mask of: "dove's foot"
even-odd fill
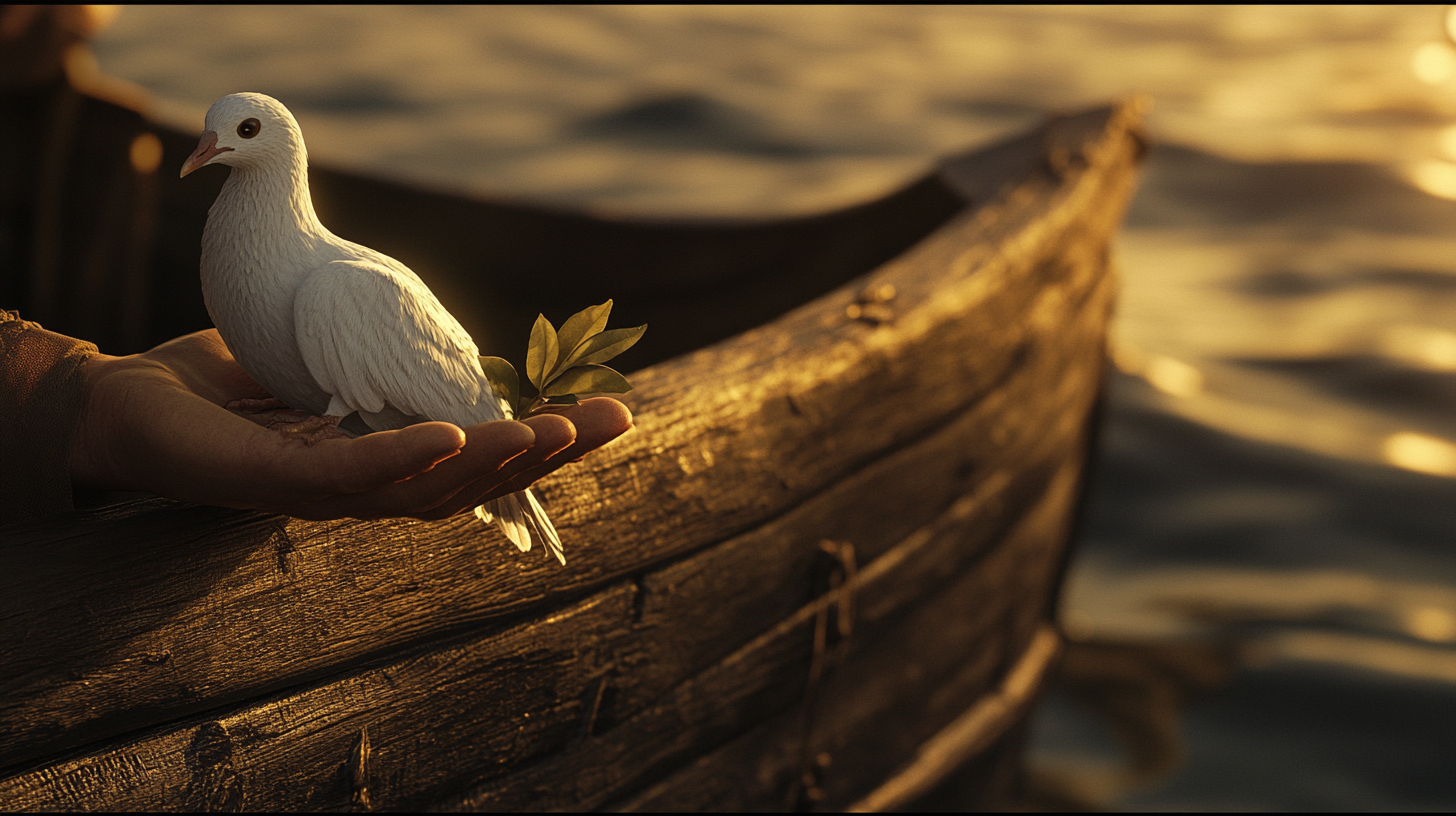
[[[342,418],[329,416],[320,417],[312,415],[305,411],[292,409],[282,401],[272,397],[265,399],[235,399],[222,406],[234,413],[269,429],[282,433],[286,437],[303,439],[310,447],[323,439],[340,438],[354,438],[354,434],[336,427]]]
[[[269,423],[267,427],[271,430],[277,431],[291,438],[302,438],[310,447],[325,439],[341,439],[354,438],[349,433],[337,427],[342,417],[334,416],[306,416],[302,419],[280,418]]]
[[[256,424],[270,428],[279,423],[295,423],[306,419],[311,415],[304,411],[290,409],[285,403],[274,398],[266,399],[235,399],[222,406],[236,415]]]

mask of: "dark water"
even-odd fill
[[[1123,282],[1113,347],[1118,373],[1090,516],[1066,593],[1065,624],[1082,641],[1037,722],[1031,757],[1045,798],[1131,809],[1452,809],[1456,800],[1456,277],[1456,58],[1439,7],[782,8],[128,7],[96,45],[103,69],[150,89],[163,119],[196,129],[212,99],[244,89],[277,95],[299,116],[315,159],[429,186],[637,212],[718,214],[802,212],[869,198],[920,172],[934,157],[1026,127],[1044,114],[1138,92],[1151,95],[1154,149],[1116,254]]]

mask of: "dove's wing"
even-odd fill
[[[303,361],[320,388],[361,412],[379,413],[389,407],[411,416],[465,425],[504,417],[478,362],[478,348],[469,335],[417,278],[365,260],[337,260],[313,270],[295,295],[294,312],[296,335]]]

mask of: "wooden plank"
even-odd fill
[[[631,615],[633,587],[627,584],[616,586],[553,617],[521,624],[489,638],[465,640],[241,708],[158,729],[94,753],[0,780],[0,801],[7,810],[310,810],[347,807],[356,799],[355,776],[365,777],[373,806],[400,806],[396,792],[447,786],[463,767],[488,767],[497,756],[525,759],[571,736],[592,674],[581,667],[602,662],[611,637]],[[360,731],[368,731],[369,756],[359,757]]]
[[[808,663],[807,633],[800,629],[798,646],[789,646],[775,666],[774,678],[740,676],[725,672],[704,690],[688,684],[626,726],[518,775],[496,781],[471,796],[445,805],[470,809],[569,808],[597,806],[648,778],[664,763],[678,762],[739,726],[797,698]],[[1046,481],[1027,481],[1037,470],[1036,462],[1076,463],[1091,391],[1072,366],[1062,369],[1064,394],[1079,394],[1081,402],[1041,395],[1058,420],[1048,421],[1037,415],[1016,429],[1021,443],[1009,448],[1007,459],[994,458],[974,481],[992,493],[963,499],[956,507],[963,509],[1001,500],[1011,507],[1025,506],[1027,500],[1010,497],[1038,495]],[[744,617],[746,629],[752,625],[756,595],[739,605],[729,593],[694,608],[694,597],[713,596],[698,586],[678,595],[648,596],[647,606],[674,601],[666,621],[690,615],[708,629],[697,642],[689,629],[650,632],[651,641],[658,645],[653,665],[691,661],[690,655],[711,650],[715,621]],[[903,558],[913,563],[896,577],[901,587],[921,592],[952,578],[986,546],[999,541],[1003,528],[993,517],[980,516],[958,539],[944,538],[950,551],[909,554],[914,548],[896,548],[894,557],[873,562],[880,569]],[[747,589],[763,579],[749,560],[718,556],[735,544],[763,546],[761,564],[794,563],[790,549],[750,535],[665,571],[662,580],[649,575],[645,586],[678,586],[685,576],[714,576],[732,564],[734,584]],[[1013,632],[1025,633],[1046,615],[1045,597],[1051,582],[1046,573],[1042,588],[1024,592],[1001,590],[1018,610]],[[889,613],[876,609],[873,592],[862,598],[871,618]],[[563,791],[552,780],[579,779],[576,790]],[[1009,473],[1017,473],[1020,485],[1006,486]],[[1025,444],[1039,433],[1044,448]],[[1098,344],[1086,343],[1081,349],[1097,355]],[[1022,398],[1015,405],[1036,405],[1036,400]],[[875,496],[868,484],[858,495]],[[794,542],[805,552],[812,541]],[[684,714],[678,708],[700,706]],[[755,672],[766,664],[752,662]],[[1006,430],[992,426],[992,435]],[[794,620],[804,623],[803,611]],[[1057,557],[1046,568],[1053,570]]]
[[[252,807],[324,807],[350,791],[299,755],[337,758],[355,737],[352,722],[377,721],[371,744],[378,746],[373,803],[397,805],[451,782],[451,773],[527,761],[534,753],[562,746],[577,734],[583,714],[582,688],[600,695],[605,688],[591,685],[607,665],[618,674],[619,711],[630,714],[635,701],[656,697],[691,671],[695,661],[683,658],[679,648],[699,628],[692,607],[726,608],[747,599],[783,596],[784,582],[719,583],[714,591],[681,592],[684,582],[744,558],[722,559],[721,548],[772,562],[796,549],[812,551],[820,521],[860,502],[867,517],[886,516],[905,493],[875,491],[903,480],[913,486],[934,483],[912,478],[919,470],[938,478],[945,466],[943,452],[985,435],[1000,442],[968,448],[980,457],[980,469],[962,476],[1013,509],[1040,491],[1035,462],[1064,463],[1076,446],[1096,367],[1085,365],[1098,346],[1080,342],[1023,369],[1004,391],[1005,400],[992,400],[947,429],[873,467],[767,527],[642,579],[628,604],[617,598],[609,605],[615,615],[586,627],[567,613],[552,632],[581,628],[580,641],[596,643],[598,651],[566,681],[556,678],[548,700],[573,699],[551,708],[536,697],[537,677],[514,691],[468,692],[471,699],[407,688],[394,702],[380,700],[382,681],[373,673],[338,680],[319,690],[250,708],[232,716],[194,721],[169,733],[140,738],[0,784],[0,800],[8,806],[81,808],[99,802],[142,808],[167,806],[166,789],[178,790],[178,771],[137,780],[135,756],[155,767],[189,766],[188,752],[196,742],[232,746],[238,733],[288,745],[259,748],[246,761],[232,761],[230,776]],[[423,675],[418,684],[461,689],[454,673],[479,676],[524,648],[508,634],[445,652],[452,669],[421,672],[421,657],[385,671],[391,691]],[[952,505],[956,514],[980,507],[975,538],[953,541],[958,553],[932,553],[918,561],[922,573],[905,586],[927,586],[923,570],[954,571],[996,538],[1000,526],[990,521],[1003,510],[985,497],[981,501]],[[454,747],[499,743],[499,732],[522,720],[499,716],[499,711],[520,711],[545,740],[483,757]],[[438,716],[444,721],[471,723],[468,733],[439,735],[430,746],[397,744]],[[307,735],[259,726],[272,721],[326,723],[332,719],[346,724],[334,727],[314,726]],[[1002,422],[1008,405],[1040,405],[1044,409],[1009,428]],[[378,765],[390,757],[409,757],[410,766],[400,769]],[[261,788],[250,780],[276,778],[283,785]],[[871,554],[877,537],[857,536]],[[805,653],[776,651],[802,663]],[[786,688],[791,695],[801,687],[792,681]],[[496,707],[484,717],[480,705]],[[550,651],[547,641],[531,648]]]
[[[860,646],[830,678],[817,701],[807,748],[803,740],[804,714],[798,707],[782,712],[612,808],[637,811],[730,811],[817,808],[844,809],[918,754],[922,744],[963,711],[994,696],[992,686],[1010,671],[1035,637],[1008,623],[1046,596],[1047,580],[1062,551],[1079,475],[1075,466],[1064,468],[1037,505],[999,547],[937,597],[911,609],[894,631]],[[817,760],[809,768],[817,789],[811,799],[800,792],[805,757]],[[987,736],[992,742],[1009,723]],[[919,706],[906,705],[907,700],[923,701]]]
[[[1009,734],[1028,714],[1052,665],[1061,653],[1061,638],[1055,626],[1046,622],[994,691],[977,699],[973,705],[919,747],[914,758],[894,775],[847,808],[851,812],[878,812],[905,809],[946,781],[960,768],[984,754]]]
[[[812,743],[804,750],[802,711],[791,710],[773,718],[658,783],[609,809],[627,812],[793,810],[826,809],[827,792],[822,786],[830,774],[862,787],[872,781],[844,774],[845,749],[837,756]],[[1049,623],[1042,628],[995,689],[976,698],[976,702],[918,748],[907,766],[845,809],[853,813],[913,809],[916,799],[991,750],[1022,727],[1049,669],[1060,649],[1060,637]],[[875,740],[877,732],[892,728],[896,736],[904,735],[903,699],[948,697],[947,691],[960,691],[968,678],[962,673],[943,689],[901,688],[892,693],[902,694],[885,705],[864,688],[855,688],[856,696],[879,701],[881,721],[835,719],[834,724],[842,740],[852,725],[848,752],[869,755],[879,773],[897,754],[885,751]],[[923,672],[901,672],[902,686],[922,686]],[[972,663],[986,671],[993,651],[982,651]]]
[[[374,522],[317,523],[158,503],[78,523],[11,526],[0,554],[0,658],[11,671],[0,686],[0,763],[13,764],[143,726],[291,686],[463,627],[560,603],[654,564],[703,547],[771,518],[972,404],[1023,361],[1031,332],[1069,317],[1103,271],[1105,244],[1128,192],[1134,143],[1124,122],[1114,121],[1105,138],[1111,148],[1087,150],[1089,164],[1060,180],[1036,176],[999,204],[963,217],[869,279],[899,288],[895,321],[873,328],[842,317],[857,287],[847,287],[770,327],[636,374],[638,431],[582,466],[545,482],[542,492],[574,552],[567,570],[513,558],[494,535],[469,519],[442,523]],[[1100,126],[1084,125],[1083,139],[1100,138]]]
[[[655,627],[650,636],[661,649],[654,663],[660,671],[676,665],[682,677],[700,670],[742,645],[743,634],[765,631],[796,611],[818,560],[818,542],[825,539],[853,543],[862,565],[872,562],[893,545],[981,484],[1019,471],[1034,472],[1038,462],[1061,462],[1079,456],[1083,427],[1101,372],[1101,335],[1097,322],[1064,324],[1066,344],[1053,349],[1037,345],[1015,377],[942,431],[859,472],[784,517],[643,578],[642,625]],[[620,691],[619,706],[649,690],[638,679],[637,686]],[[1094,308],[1104,308],[1111,300],[1111,280],[1104,280]],[[961,561],[949,559],[941,563],[949,570]],[[689,617],[693,626],[673,625]]]
[[[486,642],[461,643],[345,677],[220,716],[198,718],[74,759],[0,781],[0,800],[7,809],[52,810],[199,808],[228,809],[319,809],[345,806],[354,799],[353,772],[347,763],[363,729],[368,729],[372,755],[368,759],[369,797],[376,808],[419,807],[423,797],[460,785],[463,768],[477,776],[505,760],[521,761],[571,739],[589,707],[592,671],[581,671],[582,662],[600,668],[645,642],[621,643],[622,623],[632,616],[632,586],[624,585],[550,620],[523,625]],[[671,704],[655,708],[589,742],[577,787],[557,792],[571,804],[607,754],[660,750],[641,733],[690,729],[701,736],[714,732],[696,719],[719,719],[731,712],[749,725],[764,714],[763,698],[782,697],[787,704],[800,692],[808,652],[803,625],[823,602],[708,672],[708,678],[674,694]],[[868,573],[867,588],[889,585],[870,608],[892,612],[921,600],[924,587],[895,574],[918,559],[900,558],[887,580]],[[918,535],[909,543],[918,549],[955,547],[978,518],[999,491],[987,491],[982,501],[957,507],[962,523],[937,535]],[[536,796],[513,775],[507,783],[529,806]],[[554,754],[552,763],[583,764],[582,750]],[[560,790],[563,776],[549,769],[531,775]],[[611,769],[632,767],[618,756]]]
[[[1050,486],[1027,507],[1003,545],[987,551],[973,569],[952,574],[950,582],[926,582],[927,562],[958,552],[984,518],[976,518],[999,494],[992,486],[967,498],[935,524],[862,573],[855,589],[858,612],[847,658],[821,689],[810,757],[829,751],[838,767],[826,782],[829,806],[848,804],[909,757],[923,740],[986,691],[1033,634],[1006,624],[1029,595],[1032,602],[1048,591],[1046,580],[1063,547],[1078,470],[1065,467]],[[682,685],[667,699],[609,733],[439,806],[445,810],[590,809],[606,806],[711,749],[717,749],[680,774],[623,805],[630,808],[681,810],[761,810],[793,807],[787,796],[798,773],[800,712],[792,708],[804,694],[816,616],[841,601],[840,591],[825,596],[709,671]],[[925,699],[923,709],[904,706],[908,699]]]

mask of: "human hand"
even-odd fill
[[[632,427],[631,413],[621,402],[607,398],[589,399],[567,409],[529,417],[523,421],[501,420],[461,429],[445,422],[428,422],[351,439],[325,439],[312,446],[264,428],[221,407],[237,398],[263,398],[268,395],[239,367],[214,329],[174,339],[145,353],[123,357],[99,355],[87,362],[87,403],[72,446],[71,471],[75,487],[146,491],[188,502],[276,512],[309,519],[406,517],[442,519],[520,489],[611,441]]]

